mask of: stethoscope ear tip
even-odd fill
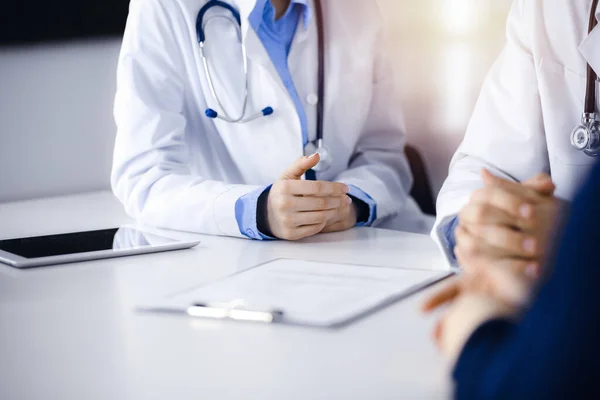
[[[274,112],[273,108],[271,107],[267,107],[262,110],[263,117],[264,116],[268,116],[273,114]]]
[[[218,113],[214,110],[209,108],[207,110],[206,108],[205,114],[208,118],[215,119],[218,117]]]

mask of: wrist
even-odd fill
[[[502,317],[507,317],[511,315],[511,310],[499,301],[488,296],[471,293],[467,293],[459,297],[454,303],[446,318],[444,325],[444,335],[443,344],[445,353],[453,366],[455,364],[465,344],[478,327],[490,320]]]
[[[370,218],[370,208],[368,204],[357,198],[353,196],[349,195],[352,200],[352,206],[355,212],[356,218],[356,223],[367,223]]]
[[[274,237],[271,230],[269,222],[268,203],[270,191],[270,187],[262,193],[259,197],[257,204],[256,220],[258,229],[264,236]]]

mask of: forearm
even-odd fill
[[[116,174],[113,180],[113,189],[115,194],[124,205],[128,214],[143,223],[163,228],[200,233],[242,237],[235,215],[235,206],[237,199],[259,187],[244,185],[232,185],[221,182],[208,180],[186,173],[179,173],[172,171],[167,171],[157,166],[140,175],[124,172],[120,175]]]

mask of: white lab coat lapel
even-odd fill
[[[290,55],[292,54],[294,47],[303,42],[307,40],[312,32],[314,32],[315,38],[317,33],[315,19],[316,17],[314,9],[315,5],[313,0],[309,0],[310,13],[309,11],[310,18],[308,29],[305,29],[306,23],[304,13],[302,15],[299,21],[299,25],[294,37],[292,46],[290,51]]]
[[[262,66],[268,69],[270,68],[270,72],[276,72],[273,66],[269,56],[258,36],[250,24],[249,19],[250,15],[256,4],[256,0],[237,0],[236,3],[240,12],[242,27],[242,38],[246,46],[249,60]]]
[[[588,63],[596,73],[600,76],[600,23],[592,31],[583,41],[579,46],[579,50]],[[600,21],[600,4],[595,13],[596,19]]]
[[[291,107],[295,111],[295,107],[291,98],[277,70],[272,62],[268,53],[258,35],[250,24],[249,18],[256,5],[256,0],[237,0],[237,4],[239,9],[242,22],[242,33],[244,42],[246,46],[249,64],[254,64],[253,67],[263,68],[273,79],[271,81],[275,82],[280,104],[285,104],[285,108]],[[295,66],[299,67],[300,74],[306,75],[308,72],[313,76],[317,73],[312,74],[312,70],[305,68],[306,62],[302,62],[298,57],[298,53],[303,51],[298,51],[298,47],[305,47],[300,45],[309,37],[310,29],[313,29],[316,37],[316,26],[313,26],[306,30],[300,27],[296,32],[290,53],[288,65],[290,66],[292,75],[296,84],[296,88],[300,96],[306,91],[306,84],[304,80],[297,79],[297,74],[294,74]],[[278,135],[294,135],[294,139],[297,143],[297,147],[302,150],[302,135],[300,122],[296,115],[288,124],[286,132],[279,132]],[[260,87],[252,86],[253,80],[250,81],[251,90],[265,90]],[[281,108],[275,111],[274,117],[277,118]],[[316,60],[316,54],[310,58]],[[297,153],[297,156],[301,156],[303,152]],[[313,22],[314,18],[311,18],[311,26]],[[288,150],[282,149],[283,153]],[[314,44],[316,49],[316,39]]]
[[[256,4],[256,0],[237,0],[237,2],[240,13],[242,24],[242,40],[244,41],[246,48],[249,62],[260,66],[268,71],[280,85],[280,89],[287,92],[281,80],[277,71],[272,62],[268,53],[258,35],[250,23],[249,18]]]
[[[313,100],[317,98],[318,88],[318,56],[317,52],[318,44],[316,17],[313,0],[308,2],[311,7],[309,25],[305,28],[304,14],[300,20],[299,25],[292,43],[288,60],[290,71],[295,83],[297,92],[304,106],[307,119],[309,140],[316,140],[316,105]],[[310,97],[310,101],[306,100]]]

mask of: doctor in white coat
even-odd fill
[[[341,231],[357,225],[379,226],[393,219],[398,229],[423,233],[431,228],[408,193],[413,180],[404,154],[405,136],[402,118],[394,93],[394,82],[384,47],[383,20],[376,2],[357,0],[323,0],[325,77],[324,96],[319,96],[318,20],[314,0],[236,0],[208,8],[197,28],[198,13],[210,2],[202,0],[132,0],[118,68],[118,86],[114,112],[118,128],[112,177],[113,190],[130,215],[147,224],[176,230],[259,239],[277,238],[295,240],[322,232]],[[325,172],[314,172],[321,157],[305,150],[305,146],[317,139],[317,118],[319,101],[323,102],[323,139],[330,155],[331,166]],[[268,108],[273,110],[243,123],[226,122],[215,115],[249,116]],[[204,49],[210,74],[205,72],[199,44],[198,27],[205,34]],[[242,41],[247,51],[247,75],[244,71]],[[218,97],[210,93],[209,74]],[[246,76],[248,83],[248,100],[244,107]],[[235,21],[238,12],[241,26]]]
[[[519,269],[536,276],[545,255],[546,246],[562,202],[571,200],[580,183],[597,159],[576,148],[572,142],[572,131],[582,123],[588,63],[592,72],[600,73],[600,29],[596,26],[600,13],[596,0],[515,0],[508,21],[507,45],[487,78],[465,137],[452,161],[449,175],[438,198],[438,218],[433,233],[450,261],[473,267],[484,267],[492,262]],[[595,81],[591,79],[592,94],[596,92]],[[592,103],[591,112],[597,112],[597,105]]]

